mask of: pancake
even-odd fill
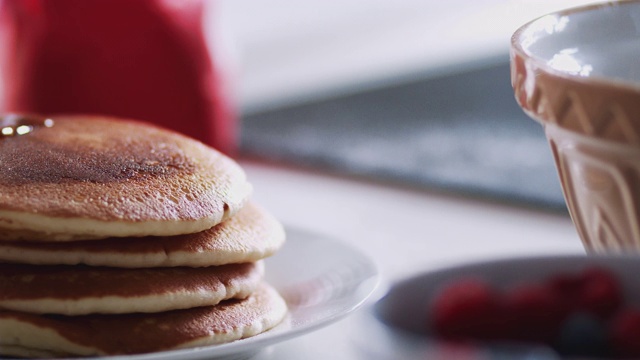
[[[140,122],[107,117],[89,116],[55,116],[49,119],[35,116],[6,115],[0,118],[0,187],[0,239],[54,241],[132,236],[169,236],[202,231],[212,227],[236,213],[245,203],[252,189],[242,169],[231,159],[204,144],[174,132]]]
[[[164,267],[183,266],[198,267],[257,261],[273,254],[282,246],[285,240],[285,233],[281,224],[270,213],[250,202],[233,217],[214,227],[199,233],[165,237],[117,238],[98,240],[63,242],[28,242],[22,241],[0,242],[0,261],[45,265],[68,265],[83,264],[97,266],[124,267]]]
[[[0,311],[0,354],[11,355],[22,355],[18,351],[24,351],[24,356],[35,353],[56,356],[90,356],[145,353],[198,346],[219,344],[253,336],[272,328],[282,321],[287,312],[286,303],[274,289],[262,283],[251,296],[243,300],[228,300],[215,306],[204,307],[149,314],[91,315],[73,317],[54,315],[37,315],[12,311]]]
[[[250,295],[262,280],[265,265],[261,262],[210,267],[194,268],[177,267],[171,268],[129,269],[81,266],[40,266],[16,264],[0,264],[0,309],[36,313],[46,313],[70,315],[78,315],[96,313],[113,313],[156,312],[200,306],[214,305],[225,299],[236,298],[244,298]]]

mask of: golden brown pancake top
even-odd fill
[[[140,122],[104,117],[80,116],[53,116],[47,126],[32,126],[32,130],[23,135],[0,135],[0,210],[33,213],[55,217],[87,218],[108,221],[194,220],[224,211],[226,207],[244,202],[248,194],[237,191],[246,185],[244,173],[232,160],[199,142],[173,132]],[[12,115],[0,118],[0,128],[17,129],[20,122],[37,123],[45,118],[30,117],[25,120]]]
[[[159,133],[152,135],[155,141],[164,145],[152,148],[146,139],[130,139],[130,135],[140,136],[144,130],[131,134],[132,129],[128,129],[121,124],[112,123],[109,130],[103,121],[70,122],[65,119],[56,118],[49,126],[36,127],[31,132],[24,135],[4,136],[0,145],[2,151],[0,155],[4,166],[0,178],[3,184],[11,186],[28,186],[51,183],[59,184],[88,182],[97,184],[157,177],[169,177],[178,173],[185,175],[193,174],[195,166],[168,133]]]
[[[48,121],[48,126],[31,126],[31,130],[23,135],[0,135],[0,212],[6,212],[0,218],[0,227],[8,231],[25,230],[16,238],[30,240],[46,240],[45,233],[58,234],[53,240],[79,238],[101,238],[112,236],[176,235],[166,227],[154,231],[154,224],[191,223],[190,231],[194,232],[210,227],[232,215],[243,206],[250,194],[251,188],[241,168],[231,159],[204,144],[176,133],[137,121],[95,116],[54,116],[49,119],[33,117],[22,118],[16,115],[0,116],[0,130],[18,131],[20,122],[34,123]],[[95,223],[79,230],[79,236],[64,236],[60,233],[73,233],[80,226],[66,224],[37,226],[43,224],[41,219],[86,220],[113,223],[144,224],[144,229],[122,230],[96,227]],[[5,240],[13,238],[2,236]]]

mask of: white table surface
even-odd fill
[[[240,160],[255,188],[253,199],[268,209],[286,225],[326,234],[352,245],[371,257],[378,265],[381,277],[381,285],[365,306],[346,318],[319,330],[272,346],[257,355],[254,359],[371,359],[371,354],[364,355],[355,339],[363,336],[368,330],[359,319],[366,314],[370,305],[392,282],[423,271],[473,261],[527,255],[554,254],[583,254],[584,250],[568,215],[547,212],[540,210],[418,189],[405,188],[394,185],[328,174],[320,172],[247,160]]]

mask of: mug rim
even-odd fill
[[[542,124],[552,123],[564,129],[601,139],[624,143],[629,145],[640,146],[640,117],[636,118],[634,114],[640,114],[640,82],[636,85],[629,82],[616,81],[611,78],[594,76],[585,77],[551,68],[547,62],[528,53],[523,47],[521,41],[522,33],[546,16],[561,16],[615,6],[623,6],[638,3],[640,4],[640,0],[623,0],[621,1],[587,5],[559,11],[537,18],[521,26],[511,37],[510,57],[511,73],[511,81],[516,100],[522,109],[532,118]]]

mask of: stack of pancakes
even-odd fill
[[[223,343],[255,335],[273,327],[283,320],[287,311],[285,303],[276,291],[263,281],[264,265],[260,260],[275,253],[284,243],[285,235],[282,226],[268,212],[248,200],[252,189],[241,168],[229,158],[195,140],[143,123],[103,117],[63,116],[48,118],[34,116],[6,115],[0,118],[0,356],[45,357],[131,354]]]

